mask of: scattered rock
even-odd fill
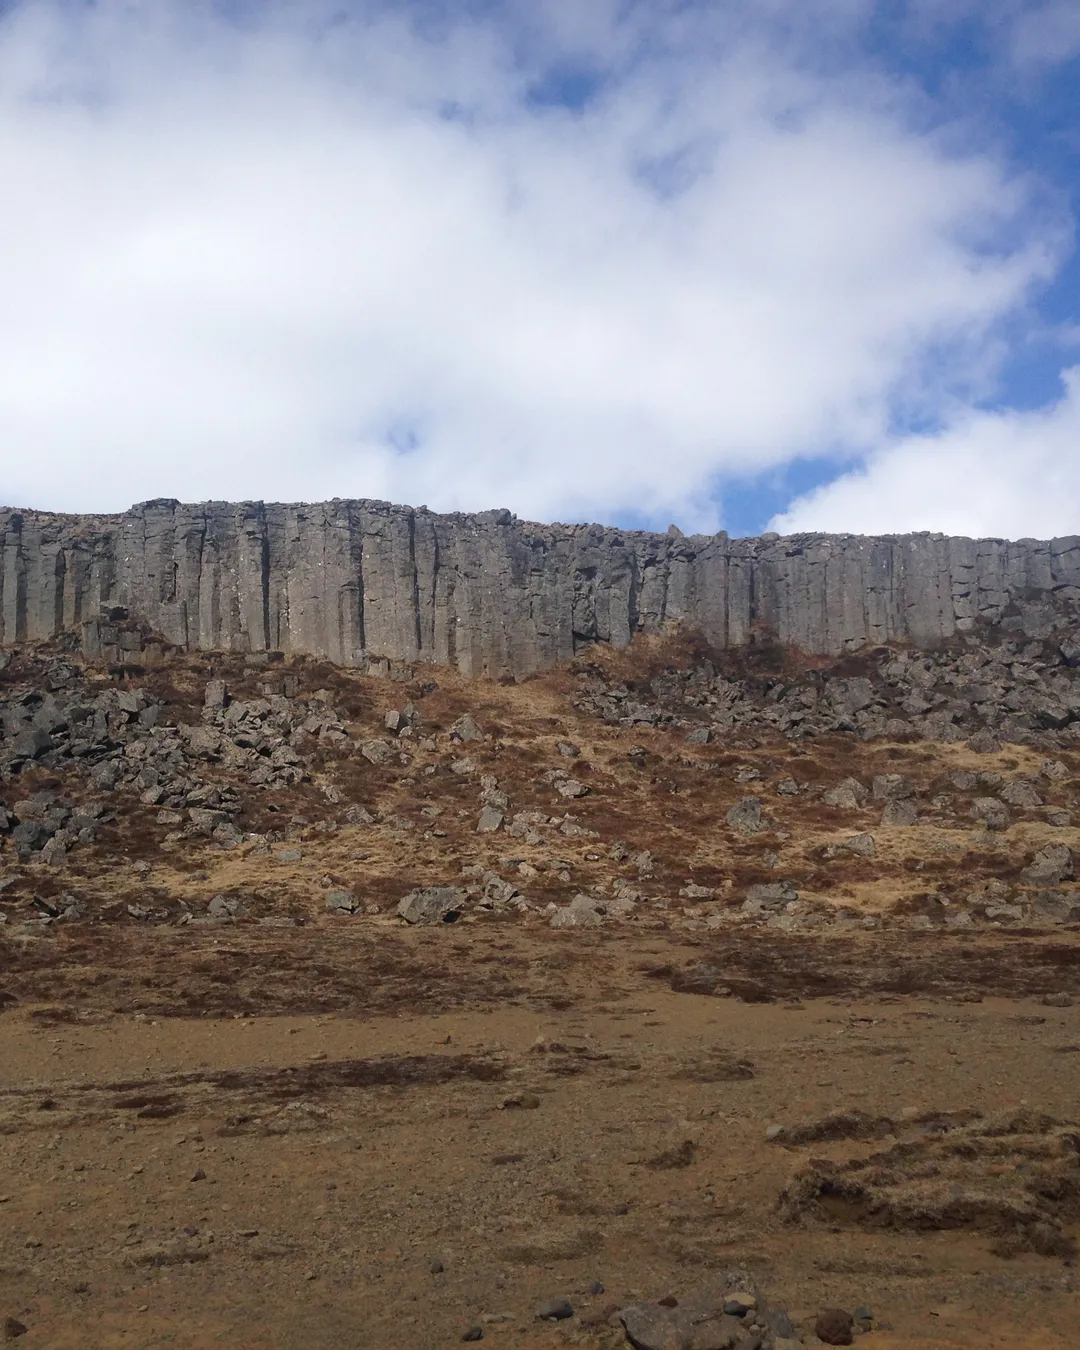
[[[493,806],[485,806],[481,811],[476,829],[478,834],[493,833],[500,830],[504,822],[504,814]]]
[[[856,779],[852,777],[848,777],[835,787],[825,792],[822,798],[824,804],[845,810],[859,810],[868,802],[870,794],[866,787]]]
[[[400,901],[396,913],[410,925],[425,925],[453,921],[450,916],[459,917],[466,899],[465,892],[458,887],[428,887],[414,890]]]
[[[478,742],[484,739],[483,733],[471,714],[464,714],[451,726],[450,733],[452,739],[462,742]]]
[[[725,818],[728,825],[740,833],[749,834],[759,832],[762,828],[762,815],[760,799],[755,797],[743,797],[728,810]]]
[[[338,890],[334,890],[327,893],[325,900],[325,908],[333,912],[352,914],[357,912],[361,906],[360,900],[351,892]]]
[[[536,1320],[543,1320],[556,1321],[568,1319],[574,1317],[574,1309],[571,1303],[565,1299],[551,1299],[541,1304],[537,1310],[535,1316]]]
[[[4,1340],[12,1340],[20,1338],[28,1332],[27,1326],[17,1319],[11,1316],[9,1316],[4,1319],[2,1326]]]
[[[1064,880],[1073,878],[1074,872],[1073,854],[1065,844],[1052,844],[1042,848],[1035,853],[1033,861],[1021,874],[1021,880],[1030,886],[1054,886]]]
[[[843,840],[842,847],[849,852],[864,857],[875,857],[876,849],[874,837],[868,833],[862,833]]]
[[[777,909],[799,899],[799,892],[793,884],[787,881],[771,883],[760,883],[748,887],[742,910],[748,913]]]
[[[911,827],[917,823],[917,809],[915,803],[910,800],[888,800],[882,813],[881,822],[883,826]]]
[[[463,1334],[461,1338],[463,1342],[474,1342],[481,1341],[484,1337],[484,1332],[482,1326],[478,1325],[472,1325]]]
[[[598,927],[605,921],[606,909],[590,895],[579,894],[566,906],[555,910],[550,919],[550,926],[554,928],[567,928]]]
[[[817,1316],[815,1323],[815,1333],[819,1339],[827,1345],[840,1346],[852,1345],[854,1338],[854,1320],[851,1314],[842,1309],[826,1309]]]
[[[978,797],[972,803],[972,814],[975,819],[985,824],[991,830],[1004,830],[1011,824],[1011,818],[1006,805],[995,797]]]

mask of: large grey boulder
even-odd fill
[[[748,887],[743,907],[748,914],[777,909],[799,899],[799,892],[793,884],[787,881],[757,884]]]
[[[976,820],[981,822],[991,829],[1002,830],[1008,827],[1011,819],[1008,809],[1005,804],[995,797],[978,797],[972,803],[972,815]]]
[[[743,797],[728,810],[725,817],[727,825],[741,833],[750,834],[758,832],[763,828],[762,821],[761,799],[754,797]]]
[[[1036,853],[1032,862],[1021,874],[1021,880],[1030,885],[1037,886],[1054,886],[1064,880],[1073,878],[1074,872],[1074,862],[1071,850],[1065,844],[1051,844],[1041,849]]]
[[[906,776],[894,773],[875,775],[872,781],[872,794],[875,801],[892,801],[910,798],[914,793],[914,786]]]
[[[870,794],[867,788],[855,778],[849,776],[843,780],[835,787],[825,792],[822,799],[825,804],[844,810],[857,810],[862,808],[869,799]]]
[[[567,906],[557,909],[550,919],[550,926],[554,928],[594,928],[602,925],[605,918],[605,908],[591,896],[579,893]]]
[[[483,733],[471,714],[466,713],[452,725],[450,732],[452,739],[462,742],[476,742],[484,740]]]
[[[1031,809],[1041,806],[1043,802],[1041,797],[1029,783],[1023,780],[1016,780],[1003,788],[1000,794],[1001,799],[1014,807],[1021,809]]]
[[[503,812],[489,805],[482,808],[476,829],[481,834],[497,832],[502,827],[504,820]]]
[[[400,901],[396,913],[410,925],[429,925],[446,921],[450,915],[459,915],[466,900],[466,893],[458,887],[428,887],[414,890]]]
[[[910,800],[891,800],[886,802],[881,819],[881,825],[886,826],[893,826],[908,827],[916,824],[918,818],[915,803]]]

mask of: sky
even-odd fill
[[[1051,537],[1080,531],[1080,3],[1068,0],[518,0],[0,0],[0,504],[49,510],[108,513],[151,498],[314,501],[365,496],[446,511],[508,507],[521,517],[710,533],[939,531],[976,536]]]

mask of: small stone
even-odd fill
[[[849,1312],[836,1308],[823,1310],[818,1316],[815,1323],[815,1333],[821,1341],[828,1345],[844,1346],[853,1344],[854,1334],[854,1320]]]
[[[774,1123],[767,1126],[765,1130],[765,1136],[766,1140],[772,1141],[780,1137],[783,1133],[784,1127],[780,1124]]]
[[[26,1334],[28,1329],[25,1325],[13,1317],[9,1316],[5,1318],[3,1325],[3,1335],[5,1340],[14,1340]]]
[[[445,1268],[443,1262],[437,1259],[433,1259],[429,1264],[429,1272],[432,1274],[442,1274]]]
[[[555,1321],[568,1319],[574,1316],[574,1309],[570,1302],[564,1299],[553,1299],[545,1302],[537,1309],[535,1316],[537,1320],[546,1320]]]
[[[521,1092],[506,1097],[501,1104],[501,1109],[516,1109],[531,1110],[538,1109],[541,1103],[538,1095],[531,1092]]]
[[[479,1325],[472,1325],[463,1334],[461,1338],[462,1342],[476,1342],[482,1340],[484,1336],[483,1328]]]
[[[598,1296],[605,1293],[605,1285],[600,1281],[598,1280],[591,1283],[589,1291],[592,1296]]]
[[[1055,992],[1044,995],[1041,1001],[1044,1006],[1059,1008],[1069,1008],[1073,1006],[1074,1002],[1073,998],[1067,993],[1063,992]]]
[[[198,1168],[190,1177],[190,1182],[198,1182],[206,1179],[206,1173],[204,1169]]]

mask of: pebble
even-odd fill
[[[28,1329],[25,1325],[13,1317],[9,1316],[5,1318],[3,1325],[3,1338],[9,1340],[14,1340],[26,1334]]]
[[[574,1315],[574,1308],[566,1299],[554,1299],[544,1302],[537,1310],[535,1316],[537,1320],[549,1320],[553,1321],[569,1319]]]
[[[443,1264],[440,1260],[436,1259],[430,1262],[429,1267],[430,1274],[442,1274],[445,1268]]]
[[[479,1325],[472,1325],[464,1333],[461,1338],[463,1342],[476,1342],[482,1340],[484,1336],[483,1328]]]
[[[598,1280],[591,1283],[589,1293],[594,1296],[598,1296],[605,1293],[605,1285],[600,1281]]]
[[[765,1136],[766,1140],[776,1140],[783,1132],[783,1126],[777,1123],[773,1123],[766,1127],[765,1132]]]
[[[190,1177],[190,1182],[198,1182],[206,1179],[206,1173],[203,1168],[198,1168]]]

